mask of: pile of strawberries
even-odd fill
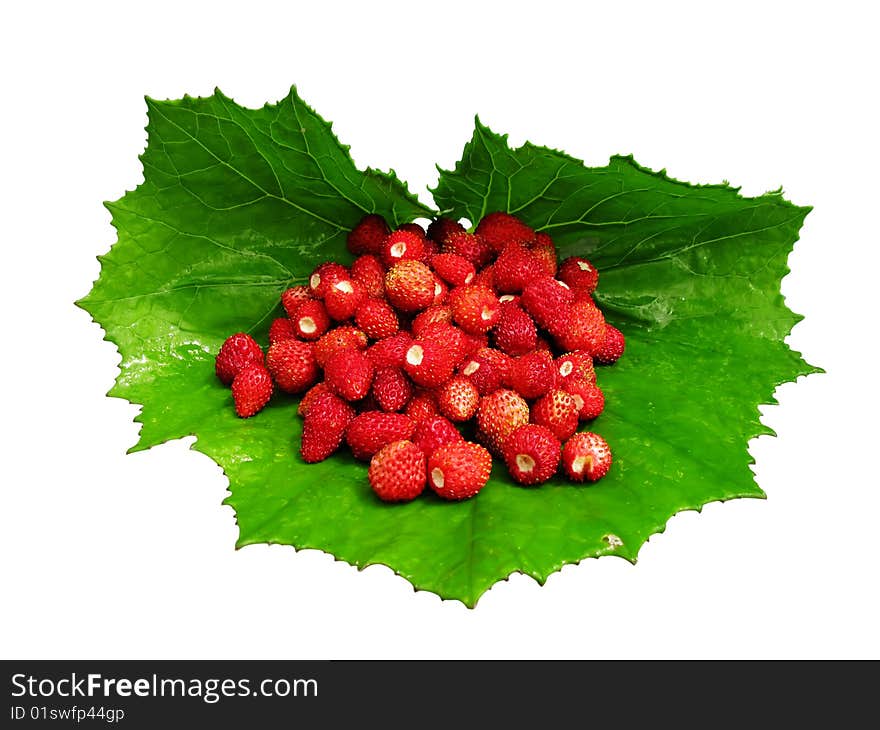
[[[305,463],[321,462],[346,442],[356,459],[370,460],[369,481],[379,499],[407,502],[429,487],[444,499],[459,500],[474,496],[489,479],[493,454],[504,461],[514,481],[527,486],[545,482],[560,469],[574,482],[595,481],[606,474],[612,462],[607,442],[594,432],[577,432],[580,422],[594,420],[604,409],[604,395],[597,385],[594,364],[613,364],[624,351],[624,335],[606,321],[592,298],[599,274],[588,260],[574,256],[558,264],[554,242],[509,213],[486,214],[472,233],[453,220],[438,217],[426,230],[413,222],[391,231],[383,217],[369,214],[348,234],[348,248],[355,258],[350,268],[329,260],[315,268],[307,285],[288,288],[280,297],[287,316],[272,322],[267,353],[245,332],[229,336],[216,356],[216,375],[231,388],[237,415],[251,417],[267,404],[275,388],[302,396],[298,412],[304,419],[300,453]]]

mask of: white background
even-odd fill
[[[880,657],[877,438],[878,147],[876,18],[868,17],[869,3],[776,3],[694,4],[562,3],[303,3],[297,10],[289,3],[18,3],[4,7],[1,32],[2,336],[0,416],[3,425],[0,652],[3,658],[307,658]],[[782,186],[793,203],[813,206],[781,287],[791,309],[806,315],[787,342],[827,372],[778,388],[779,406],[762,407],[763,420],[779,434],[750,442],[757,479],[770,498],[717,504],[678,516],[643,548],[637,566],[610,557],[567,567],[542,586],[518,574],[492,588],[474,610],[414,589],[384,566],[359,571],[320,552],[257,545],[236,551],[232,508],[220,506],[228,483],[218,467],[182,440],[127,457],[137,437],[136,406],[105,396],[117,372],[118,353],[74,301],[88,291],[115,236],[102,201],[116,199],[143,179],[137,156],[145,146],[145,95],[162,98],[210,94],[216,85],[240,103],[255,106],[284,97],[291,83],[327,119],[361,166],[393,167],[425,201],[437,175],[432,163],[452,167],[471,132],[474,114],[519,145],[527,138],[602,165],[612,153],[633,153],[640,163],[692,182],[730,181],[752,195]]]

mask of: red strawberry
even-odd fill
[[[293,322],[287,317],[280,317],[273,320],[270,326],[268,336],[270,345],[280,340],[295,338],[297,335]]]
[[[384,338],[376,342],[367,350],[367,354],[377,368],[386,367],[403,367],[406,352],[412,343],[413,339],[409,332],[400,331],[393,336]]]
[[[546,426],[561,442],[567,439],[577,430],[579,418],[579,409],[573,396],[565,391],[558,389],[552,389],[533,404],[530,410],[530,423]]]
[[[439,390],[438,397],[438,405],[441,413],[452,422],[462,422],[470,420],[476,412],[480,398],[478,390],[471,380],[464,376],[451,377]]]
[[[347,426],[345,438],[355,458],[361,460],[368,460],[385,445],[394,441],[411,439],[416,425],[407,415],[395,413],[386,413],[379,411],[365,411],[356,416]]]
[[[325,459],[337,450],[342,442],[347,426],[354,417],[355,413],[352,407],[344,401],[331,393],[323,393],[314,398],[305,415],[301,442],[300,453],[305,463],[315,463]]]
[[[578,416],[580,420],[593,420],[603,412],[605,400],[603,392],[595,383],[584,379],[571,376],[563,381],[562,388],[571,394],[578,410]]]
[[[436,399],[432,391],[425,390],[415,392],[406,407],[405,412],[417,425],[428,419],[431,419],[439,416],[439,411],[437,406]]]
[[[381,246],[381,256],[383,264],[387,267],[391,267],[396,263],[406,260],[412,260],[421,261],[424,255],[424,236],[405,230],[398,230],[388,235]]]
[[[373,255],[365,255],[359,257],[352,263],[351,270],[351,277],[363,286],[368,297],[384,297],[384,289],[385,269],[379,259]]]
[[[449,420],[441,416],[423,418],[416,426],[412,439],[424,452],[427,458],[439,447],[450,443],[464,440],[460,433]]]
[[[566,283],[571,289],[582,289],[591,294],[596,288],[598,280],[598,271],[587,259],[579,257],[569,257],[563,261],[559,268],[558,275],[560,280]]]
[[[497,289],[494,277],[494,264],[489,264],[477,272],[477,273],[471,284],[483,286],[497,293]]]
[[[537,334],[535,323],[529,315],[515,301],[501,302],[499,320],[493,331],[494,342],[497,348],[513,357],[525,354],[535,349]]]
[[[446,345],[430,339],[421,339],[413,341],[406,353],[404,361],[404,370],[415,383],[425,388],[432,388],[440,386],[450,378],[454,370],[455,364],[453,353],[448,349]]]
[[[319,375],[319,371],[313,349],[313,344],[294,339],[287,339],[272,344],[267,352],[266,361],[267,368],[274,379],[277,386],[282,390],[289,393],[302,393],[315,383]]]
[[[615,327],[606,323],[605,330],[605,336],[602,345],[596,353],[596,361],[601,364],[606,365],[612,364],[617,361],[624,351],[625,347],[625,340],[621,331]]]
[[[355,279],[346,278],[334,282],[325,289],[324,296],[324,303],[327,312],[331,318],[339,322],[351,319],[355,314],[358,307],[366,297],[366,292],[363,286]]]
[[[328,386],[334,393],[348,401],[357,401],[365,397],[370,391],[375,370],[371,360],[362,351],[355,350],[351,351],[340,351],[331,356],[324,366],[324,378]]]
[[[347,246],[349,251],[356,256],[363,254],[373,254],[377,252],[390,230],[384,218],[377,214],[369,214],[363,217],[347,236]]]
[[[456,254],[445,253],[441,253],[434,256],[431,261],[431,265],[435,272],[446,282],[452,286],[463,286],[471,283],[476,273],[473,264],[468,260],[463,257]]]
[[[605,320],[600,310],[594,305],[582,299],[573,303],[564,317],[560,319],[558,329],[550,331],[558,345],[565,350],[583,350],[593,355],[600,350],[605,338]]]
[[[434,296],[431,303],[432,306],[441,306],[446,303],[448,296],[449,289],[446,283],[436,275],[434,277]]]
[[[426,479],[426,459],[421,449],[409,440],[399,440],[386,445],[372,457],[368,473],[369,482],[373,490],[380,499],[387,502],[403,502],[412,500],[424,491]]]
[[[381,299],[368,298],[361,302],[355,313],[355,324],[362,329],[369,338],[377,340],[394,335],[399,330],[399,323],[397,315],[388,303]]]
[[[529,250],[520,243],[512,243],[507,245],[498,257],[493,265],[493,277],[496,290],[501,293],[519,293],[531,282],[546,275],[544,268],[539,259]]]
[[[536,350],[535,352],[524,355],[514,359],[509,370],[506,381],[509,386],[523,397],[527,399],[535,399],[545,394],[555,385],[556,377],[556,372],[551,354],[545,350]]]
[[[469,285],[453,288],[449,299],[454,321],[466,332],[473,334],[488,332],[498,321],[500,314],[500,305],[497,297],[492,290],[480,286]]]
[[[407,260],[394,264],[387,272],[385,278],[385,291],[390,303],[399,310],[407,313],[416,312],[426,308],[434,303],[436,279],[428,266],[419,261]]]
[[[263,364],[263,354],[262,350],[255,340],[248,334],[240,332],[227,337],[215,358],[215,372],[218,378],[226,385],[231,385],[236,375],[247,366],[254,364]]]
[[[315,343],[314,356],[319,366],[324,367],[331,356],[337,352],[347,350],[361,350],[367,347],[368,339],[364,332],[352,326],[341,326],[330,330],[326,333]]]
[[[610,448],[605,440],[597,434],[590,432],[582,432],[576,434],[564,444],[562,451],[562,459],[563,467],[568,477],[575,482],[582,482],[586,480],[594,482],[603,477],[609,471],[612,461],[612,456]]]
[[[297,414],[303,417],[306,415],[312,403],[322,394],[333,394],[329,387],[322,381],[317,383],[304,393],[298,406]]]
[[[398,367],[382,367],[376,369],[372,387],[372,394],[378,407],[384,412],[398,412],[404,409],[412,395],[412,387],[409,380]]]
[[[320,298],[324,297],[328,288],[337,282],[350,279],[350,273],[346,267],[334,261],[329,261],[323,263],[316,267],[310,276],[309,282],[309,286],[314,296]]]
[[[508,438],[504,446],[503,455],[509,471],[514,480],[521,484],[532,485],[543,483],[555,474],[560,460],[561,452],[561,443],[550,430],[540,425],[530,424],[517,428]]]
[[[460,374],[469,377],[476,386],[482,396],[489,395],[501,387],[507,376],[512,360],[504,353],[499,350],[487,348],[481,348],[468,359],[463,364],[459,370]]]
[[[533,242],[535,238],[535,232],[518,218],[505,212],[493,212],[483,217],[476,228],[476,233],[480,234],[491,248],[496,252],[500,252],[508,244],[514,242],[524,244]]]
[[[457,367],[467,356],[473,345],[466,333],[453,325],[441,322],[436,322],[421,328],[420,340],[431,340],[441,346],[447,351],[453,367]]]
[[[553,325],[560,319],[561,314],[567,311],[573,301],[574,295],[566,285],[548,276],[542,276],[529,283],[522,291],[521,304],[539,326],[552,331],[554,329]]]
[[[596,376],[593,364],[593,359],[588,352],[577,350],[572,352],[566,353],[558,357],[555,362],[557,370],[557,383],[563,383],[569,378],[576,378],[585,380],[589,382],[595,382]]]
[[[430,239],[441,245],[445,242],[446,238],[450,233],[457,232],[465,232],[464,227],[458,222],[448,218],[440,217],[431,222],[428,227],[426,235]]]
[[[440,447],[432,453],[427,462],[428,485],[442,498],[452,500],[463,500],[474,496],[483,488],[490,476],[492,465],[492,458],[489,452],[480,445],[462,440],[453,442]]]
[[[422,337],[426,328],[439,322],[450,324],[452,323],[452,310],[447,306],[436,306],[432,305],[417,315],[413,320],[410,328],[414,337]]]
[[[237,415],[244,418],[252,416],[259,412],[269,400],[273,391],[273,385],[271,376],[267,369],[261,364],[253,364],[241,370],[234,378],[231,388]]]
[[[544,233],[537,233],[535,242],[529,247],[533,254],[541,263],[546,274],[552,277],[556,276],[558,270],[557,255],[556,248],[550,236]]]
[[[424,240],[426,237],[426,231],[420,224],[413,222],[409,222],[411,223],[406,223],[399,226],[397,230],[403,231],[407,231],[417,235]]]
[[[293,319],[300,305],[314,298],[311,290],[308,286],[302,285],[286,289],[281,296],[281,302],[289,318]]]
[[[291,321],[296,335],[302,339],[309,341],[317,340],[330,328],[330,320],[323,302],[316,299],[312,299],[301,304]]]
[[[492,259],[492,250],[480,236],[463,231],[448,233],[441,247],[442,253],[456,254],[466,259],[472,263],[477,271],[482,268]]]
[[[481,398],[477,413],[477,427],[480,440],[493,452],[500,454],[506,440],[513,431],[520,426],[528,424],[529,418],[529,407],[523,398],[511,390],[499,389],[493,393]]]

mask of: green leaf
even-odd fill
[[[639,547],[675,513],[721,499],[761,495],[748,467],[747,439],[769,431],[759,423],[756,404],[771,401],[774,385],[814,371],[781,342],[797,318],[786,309],[778,292],[787,257],[807,210],[790,205],[778,193],[747,200],[727,186],[690,186],[640,168],[629,158],[613,158],[608,167],[591,169],[560,153],[528,145],[515,151],[480,123],[455,172],[442,172],[435,197],[441,207],[475,220],[490,210],[510,210],[555,237],[564,255],[587,254],[600,268],[601,304],[628,337],[627,352],[618,364],[599,373],[609,406],[592,427],[610,440],[616,459],[609,476],[593,487],[576,486],[557,480],[530,490],[512,485],[501,465],[477,499],[451,504],[429,496],[404,505],[382,505],[368,489],[365,466],[342,454],[315,465],[303,465],[297,453],[301,424],[291,397],[276,397],[261,415],[245,421],[234,416],[229,392],[213,376],[213,357],[226,335],[243,329],[264,340],[283,288],[303,280],[316,264],[327,259],[347,260],[344,235],[365,212],[378,212],[395,224],[430,214],[392,174],[358,171],[325,122],[292,91],[286,99],[258,110],[244,109],[222,95],[169,102],[149,101],[148,147],[143,156],[145,183],[109,206],[119,235],[90,294],[81,301],[122,353],[121,373],[111,394],[143,405],[138,450],[191,433],[197,436],[194,447],[212,457],[226,472],[240,530],[239,546],[266,541],[324,550],[354,565],[386,564],[420,588],[473,605],[492,584],[519,570],[542,582],[563,564],[610,553],[635,561]]]

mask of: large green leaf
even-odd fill
[[[472,605],[495,582],[518,570],[541,581],[564,564],[609,553],[635,560],[639,547],[675,513],[721,499],[763,495],[752,479],[746,444],[751,436],[769,432],[758,420],[757,404],[771,402],[775,385],[813,370],[781,342],[797,318],[785,308],[778,291],[788,255],[807,210],[790,205],[776,193],[748,200],[727,186],[690,186],[642,169],[628,158],[614,158],[606,168],[590,168],[560,153],[528,145],[515,151],[480,123],[454,172],[443,172],[434,197],[441,207],[475,220],[490,210],[510,210],[555,237],[564,254],[587,254],[601,267],[601,305],[629,337],[625,358],[599,374],[609,405],[594,425],[612,444],[616,461],[609,475],[594,487],[574,486],[559,480],[529,490],[513,485],[500,466],[477,499],[450,504],[428,496],[404,505],[380,504],[366,484],[366,467],[343,454],[307,467],[296,454],[301,425],[291,398],[278,397],[256,419],[236,419],[228,392],[213,376],[213,355],[227,334],[242,329],[264,338],[282,290],[327,258],[345,260],[344,233],[367,211],[380,213],[395,223],[430,214],[393,175],[358,171],[325,122],[292,93],[286,100],[258,110],[243,109],[218,92],[211,98],[149,103],[149,119],[144,184],[109,206],[120,239],[102,260],[102,274],[89,295],[80,301],[122,351],[122,372],[110,393],[143,405],[139,449],[191,433],[198,437],[193,447],[211,456],[226,472],[240,530],[239,545],[267,542],[322,549],[357,566],[384,563],[419,587]]]

